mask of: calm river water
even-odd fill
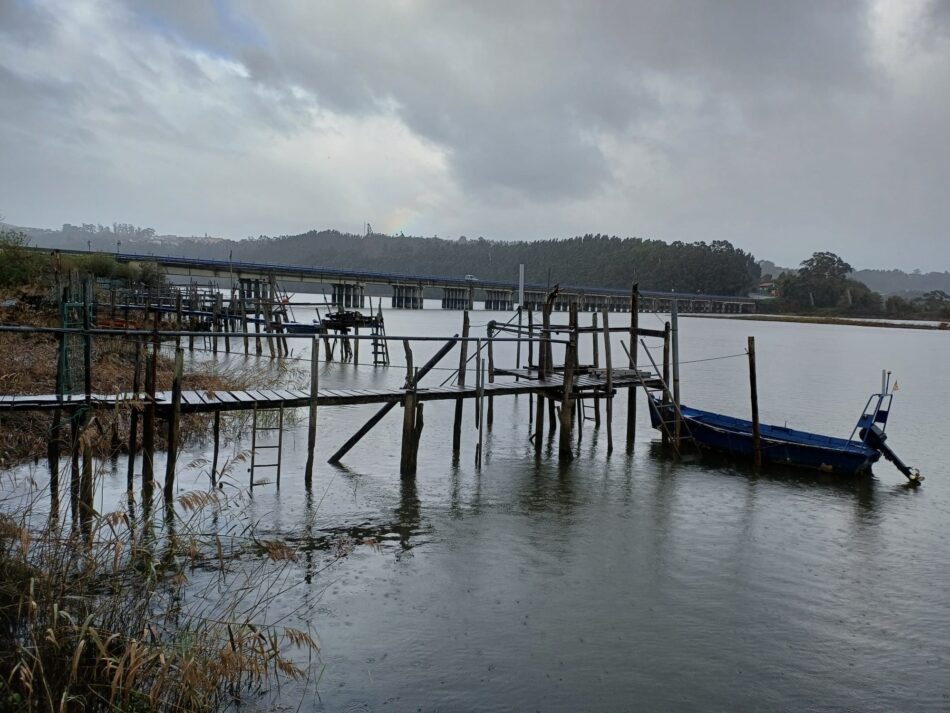
[[[606,455],[606,432],[587,421],[574,463],[558,465],[555,439],[538,462],[529,443],[528,398],[496,398],[494,428],[485,434],[484,466],[474,468],[474,410],[467,405],[461,459],[453,466],[451,452],[452,403],[427,403],[417,482],[404,484],[398,476],[401,411],[395,410],[336,468],[324,461],[377,407],[321,408],[313,495],[304,496],[305,418],[285,440],[282,488],[257,487],[250,506],[263,531],[288,538],[304,551],[319,554],[336,535],[376,539],[378,546],[356,545],[349,557],[310,577],[311,557],[292,564],[292,588],[271,607],[269,617],[312,627],[321,645],[319,687],[304,692],[303,711],[778,711],[791,710],[928,711],[950,709],[950,420],[950,341],[940,332],[681,318],[683,403],[742,416],[749,412],[745,356],[709,361],[698,360],[743,353],[747,334],[756,335],[761,420],[847,437],[868,394],[879,388],[881,368],[891,369],[899,385],[889,432],[893,448],[928,478],[919,490],[904,488],[902,475],[882,461],[871,478],[854,482],[787,471],[758,475],[746,467],[711,459],[677,461],[661,449],[641,401],[635,450],[624,449],[626,397],[617,398],[614,454]],[[428,303],[426,312],[387,311],[387,333],[449,335],[460,331],[461,315]],[[405,370],[331,364],[321,370],[321,387],[401,384]],[[473,334],[481,335],[488,320],[511,315],[472,312]],[[207,480],[197,470],[180,478],[182,491]],[[414,362],[421,365],[439,344],[417,345]],[[496,362],[513,364],[513,349],[498,348]],[[641,326],[661,328],[662,317],[641,315]],[[281,701],[296,706],[298,691],[283,692]],[[628,324],[629,315],[610,314],[613,326]],[[122,465],[111,481],[118,493],[124,479]],[[449,373],[436,370],[425,381],[438,384]],[[393,363],[403,364],[402,347],[393,344]],[[613,344],[615,364],[622,353],[618,334]],[[454,351],[441,366],[458,364]]]

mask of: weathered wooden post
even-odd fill
[[[522,327],[522,307],[520,301],[517,308],[518,326],[518,340],[516,344],[516,369],[522,369],[521,358]],[[519,381],[520,377],[516,375],[515,381]],[[523,291],[523,289],[519,293],[520,295]],[[523,265],[522,267],[522,275],[523,273]]]
[[[133,371],[132,396],[132,402],[130,410],[127,475],[127,491],[131,499],[133,495],[134,487],[135,458],[137,450],[138,428],[138,404],[140,385],[140,377],[143,348],[140,340],[135,341],[136,350]]]
[[[211,321],[212,341],[212,353],[216,355],[219,349],[219,339],[218,334],[221,330],[221,320],[219,299],[219,295],[215,294],[212,298],[212,303],[211,307],[212,311]]]
[[[143,429],[142,498],[144,503],[150,503],[153,491],[154,477],[155,423],[155,411],[156,375],[154,363],[155,355],[146,356],[145,383],[146,398],[143,416]]]
[[[221,295],[222,305],[222,309],[224,316],[223,320],[225,336],[224,338],[225,346],[225,352],[230,355],[231,347],[230,343],[231,339],[229,335],[234,329],[233,313],[234,297],[233,286],[230,291],[229,299],[226,306],[224,306],[223,299],[223,294]]]
[[[631,305],[629,339],[630,347],[628,357],[629,369],[637,369],[638,336],[639,294],[638,283],[634,283],[631,290]],[[633,386],[627,389],[627,412],[626,445],[628,452],[633,451],[636,435],[636,418],[637,414],[636,399],[636,390]]]
[[[422,428],[422,404],[418,404],[416,390],[416,377],[414,373],[412,352],[408,340],[403,341],[407,365],[407,386],[404,398],[404,416],[401,449],[400,474],[402,478],[414,478],[417,468],[417,458],[418,446]]]
[[[176,290],[175,301],[176,319],[176,331],[182,331],[182,295],[180,290]],[[175,341],[176,347],[181,346],[181,336],[176,334]]]
[[[197,330],[197,320],[195,313],[197,310],[197,288],[195,284],[191,283],[188,288],[189,300],[188,298],[189,318],[189,331],[193,332]],[[188,336],[188,346],[189,352],[193,352],[195,338],[193,333]]]
[[[564,461],[569,461],[573,460],[572,439],[572,429],[574,401],[573,396],[574,365],[577,347],[577,304],[570,304],[570,318],[571,328],[569,334],[569,340],[565,353],[560,419],[559,460]]]
[[[183,351],[179,346],[175,352],[175,358],[172,387],[172,399],[167,428],[167,450],[166,469],[164,487],[164,496],[167,503],[172,501],[174,494],[175,469],[177,461],[181,397],[183,370]]]
[[[496,322],[491,320],[487,326],[487,348],[488,366],[487,377],[489,383],[494,383],[493,335]],[[491,431],[493,423],[493,396],[489,395],[487,409],[487,428]],[[482,389],[484,389],[484,380],[482,383]]]
[[[477,343],[476,360],[476,403],[478,408],[477,417],[477,426],[478,436],[475,461],[476,467],[480,469],[482,464],[483,438],[483,428],[484,408],[482,404],[484,397],[485,369],[485,359],[480,356],[481,352],[481,342]]]
[[[557,295],[558,289],[556,288],[547,295],[542,313],[542,331],[540,348],[544,355],[544,372],[541,378],[546,379],[548,375],[553,373],[554,367],[550,317]],[[546,399],[548,411],[549,434],[553,434],[556,430],[556,407],[554,399],[550,397]],[[538,405],[541,406],[542,401],[540,395]]]
[[[260,280],[254,280],[252,284],[254,304],[255,343],[255,349],[258,356],[262,355],[263,351],[260,334],[261,330],[261,287]]]
[[[465,309],[463,316],[462,339],[460,343],[460,351],[458,377],[457,382],[460,387],[465,386],[466,368],[468,353],[468,340],[470,327],[469,312]],[[463,400],[460,396],[456,401],[453,429],[453,455],[456,456],[460,453],[461,429],[463,411]]]
[[[757,396],[757,381],[755,347],[755,341],[753,336],[748,336],[748,351],[752,424],[753,444],[753,460],[756,467],[762,466],[762,458],[759,415]]]
[[[87,277],[83,282],[83,349],[84,371],[84,398],[88,416],[88,409],[91,403],[92,377],[92,345],[91,324],[91,279]]]
[[[613,448],[612,427],[613,403],[613,384],[610,331],[609,324],[609,314],[608,310],[605,306],[602,310],[605,364],[606,374],[606,417],[607,439],[608,443],[607,450],[608,454],[612,453]]]
[[[267,283],[263,283],[261,287],[264,318],[264,325],[269,354],[271,358],[275,358],[275,347],[273,335],[273,293],[270,287]]]
[[[314,335],[311,344],[311,374],[308,431],[308,453],[305,471],[305,488],[309,490],[312,484],[312,479],[316,438],[317,412],[317,403],[319,384],[319,366],[320,346],[318,336]]]
[[[239,302],[240,320],[242,329],[244,354],[249,356],[249,335],[247,309],[247,303],[246,305],[247,295],[246,284],[242,279],[239,289]]]
[[[591,316],[592,330],[591,334],[592,338],[593,365],[594,369],[599,369],[600,364],[599,353],[599,342],[600,336],[597,331],[598,325],[598,317],[597,312],[593,312]],[[600,397],[595,395],[594,400],[595,422],[595,428],[599,428],[601,421],[601,412]]]
[[[680,401],[680,386],[678,320],[678,312],[677,301],[674,297],[672,301],[671,318],[671,336],[673,383],[674,421],[674,438],[677,449],[679,448],[681,436]]]
[[[530,372],[534,365],[533,361],[534,345],[533,311],[529,309],[527,318],[528,332],[528,370],[530,379]],[[533,411],[534,407],[534,395],[529,393],[529,427],[534,421]]]
[[[671,345],[671,323],[667,321],[664,325],[663,366],[663,371],[662,376],[664,384],[664,388],[662,396],[663,414],[662,418],[666,418],[671,402],[670,382],[671,374],[671,361],[670,357]],[[669,444],[669,427],[664,427],[662,434],[662,441],[664,445]]]
[[[353,352],[353,365],[358,367],[359,361],[359,351],[360,347],[359,330],[359,325],[354,323],[354,336],[353,343],[354,341]]]

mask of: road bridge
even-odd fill
[[[510,310],[517,306],[518,284],[514,282],[484,280],[453,276],[343,269],[312,265],[301,265],[131,253],[110,253],[114,258],[123,263],[157,262],[168,274],[182,277],[239,280],[273,276],[285,283],[331,284],[333,304],[342,307],[365,308],[364,296],[366,285],[389,286],[392,290],[391,307],[403,309],[423,309],[423,291],[428,288],[441,289],[443,309],[472,309],[478,296],[487,309]],[[641,290],[639,303],[641,312],[669,312],[675,299],[680,313],[750,313],[755,311],[756,301],[750,297]],[[628,312],[631,308],[630,292],[626,289],[562,284],[553,310],[568,311],[573,304],[581,311],[601,311]],[[524,308],[541,310],[549,286],[527,282],[524,286]],[[87,254],[83,251],[60,250],[64,254]]]

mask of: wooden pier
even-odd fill
[[[379,410],[328,459],[338,463],[396,404],[404,407],[400,470],[402,478],[415,478],[418,448],[424,427],[424,403],[454,400],[453,459],[458,459],[463,403],[474,402],[477,437],[475,463],[481,467],[483,430],[492,426],[495,397],[527,395],[536,456],[540,458],[546,416],[549,434],[560,430],[558,457],[567,462],[575,456],[574,429],[585,419],[584,408],[595,408],[595,427],[606,426],[608,453],[613,449],[613,400],[621,389],[628,392],[627,448],[632,450],[635,437],[633,390],[661,391],[664,402],[671,402],[668,356],[664,361],[664,370],[639,368],[635,362],[637,340],[662,339],[665,356],[670,352],[671,330],[640,329],[636,309],[631,313],[630,324],[611,328],[606,305],[589,327],[579,325],[577,304],[570,304],[567,323],[553,323],[552,316],[558,296],[557,287],[546,296],[539,325],[529,310],[526,319],[520,308],[507,323],[490,322],[484,337],[470,336],[468,312],[464,312],[461,336],[439,337],[388,336],[378,332],[342,336],[354,361],[358,360],[360,341],[372,341],[374,354],[383,342],[387,365],[390,345],[402,342],[406,373],[403,387],[373,388],[319,388],[321,341],[327,342],[324,356],[332,358],[328,334],[280,333],[268,353],[272,358],[283,359],[290,351],[276,342],[298,338],[310,342],[310,389],[182,390],[183,341],[208,333],[183,329],[182,292],[174,300],[174,310],[162,299],[144,298],[137,306],[143,327],[151,320],[151,328],[134,329],[131,318],[120,329],[101,317],[102,303],[93,300],[87,283],[83,293],[81,321],[63,319],[60,328],[0,326],[0,331],[57,334],[62,346],[57,394],[0,394],[0,415],[26,411],[51,412],[53,423],[51,433],[58,433],[64,414],[72,427],[72,459],[76,470],[78,441],[96,413],[129,414],[129,489],[132,485],[137,432],[142,433],[142,498],[151,497],[154,469],[156,431],[163,422],[168,447],[163,492],[168,499],[172,496],[179,442],[179,419],[186,414],[211,414],[214,418],[214,451],[217,455],[222,412],[253,411],[250,488],[257,486],[254,469],[276,465],[279,488],[284,409],[308,409],[308,457],[303,483],[310,488],[317,440],[317,420],[322,408],[368,404],[380,405]],[[126,340],[135,347],[135,369],[131,392],[110,394],[92,393],[90,371],[93,339]],[[155,387],[155,363],[162,346],[175,349],[173,389],[159,392]],[[422,378],[458,345],[459,365],[442,384],[425,385]],[[68,379],[68,342],[79,339],[84,346],[83,389]],[[258,430],[279,430],[276,463],[255,464],[256,448],[275,448],[257,443]],[[442,342],[436,354],[421,368],[413,367],[413,342]],[[628,357],[619,369],[611,361],[611,334],[621,333],[629,339]],[[516,343],[516,362],[508,367],[495,364],[495,344]],[[246,322],[239,331],[229,331],[227,319],[212,333],[215,340],[249,338]],[[594,364],[580,364],[577,342],[590,337],[594,346]],[[276,411],[278,427],[258,425],[258,413]],[[58,453],[51,448],[50,469],[54,482],[58,476]],[[563,360],[555,364],[553,347],[563,346]],[[140,390],[140,362],[144,361],[145,391]],[[220,295],[207,298],[220,311]],[[150,344],[151,352],[142,359],[142,344]],[[217,456],[212,464],[212,483],[217,475]],[[63,315],[77,304],[64,301]],[[274,314],[256,304],[255,313]],[[126,316],[133,313],[128,299],[124,304]],[[606,405],[606,417],[601,421],[600,404]],[[114,297],[106,308],[114,314]]]

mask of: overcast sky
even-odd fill
[[[595,232],[685,241],[726,239],[762,258],[793,265],[820,248],[836,251],[857,267],[950,268],[950,0],[795,0],[555,2],[551,0],[458,2],[399,0],[327,2],[0,0],[0,212],[11,223],[42,227],[85,222],[129,222],[170,233],[244,237],[329,227],[358,232],[368,220],[378,232],[530,240]]]

